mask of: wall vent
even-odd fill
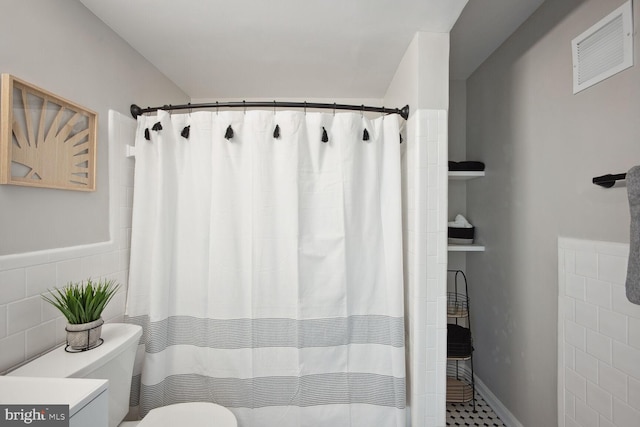
[[[631,0],[624,4],[580,35],[572,40],[573,62],[573,90],[574,94],[591,86],[633,65],[633,29]]]

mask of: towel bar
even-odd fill
[[[622,173],[620,174],[614,174],[616,175],[609,174],[593,178],[592,180],[593,184],[599,185],[605,188],[609,188],[613,187],[618,180],[626,180],[626,173]]]

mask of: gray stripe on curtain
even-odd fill
[[[185,316],[173,316],[157,322],[149,322],[148,316],[128,317],[126,321],[143,327],[144,332],[140,342],[146,345],[145,352],[150,353],[158,353],[173,345],[189,345],[220,349],[263,348],[261,347],[291,347],[295,348],[326,347],[353,344],[379,344],[400,348],[404,346],[404,318],[379,315],[355,315],[347,317],[298,320],[286,318],[229,319],[207,319]]]
[[[145,411],[171,403],[199,401],[210,401],[229,408],[258,408],[270,406],[297,406],[301,407],[338,404],[367,404],[405,409],[405,379],[369,373],[326,373],[297,377],[285,376],[241,379],[237,378],[214,378],[193,374],[173,375],[154,385],[142,385],[141,391],[146,408],[140,408]],[[133,406],[137,406],[138,402],[136,398]]]

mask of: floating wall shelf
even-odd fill
[[[469,245],[453,244],[449,244],[448,247],[448,251],[453,252],[468,252],[473,251],[478,252],[485,251],[485,247],[484,245],[474,244]]]
[[[448,174],[449,179],[454,180],[467,180],[485,176],[485,171],[449,171]]]

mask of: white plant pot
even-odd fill
[[[74,350],[86,350],[95,347],[101,335],[102,326],[104,322],[102,318],[100,318],[92,322],[81,324],[67,324],[66,330],[67,332],[67,344]]]

